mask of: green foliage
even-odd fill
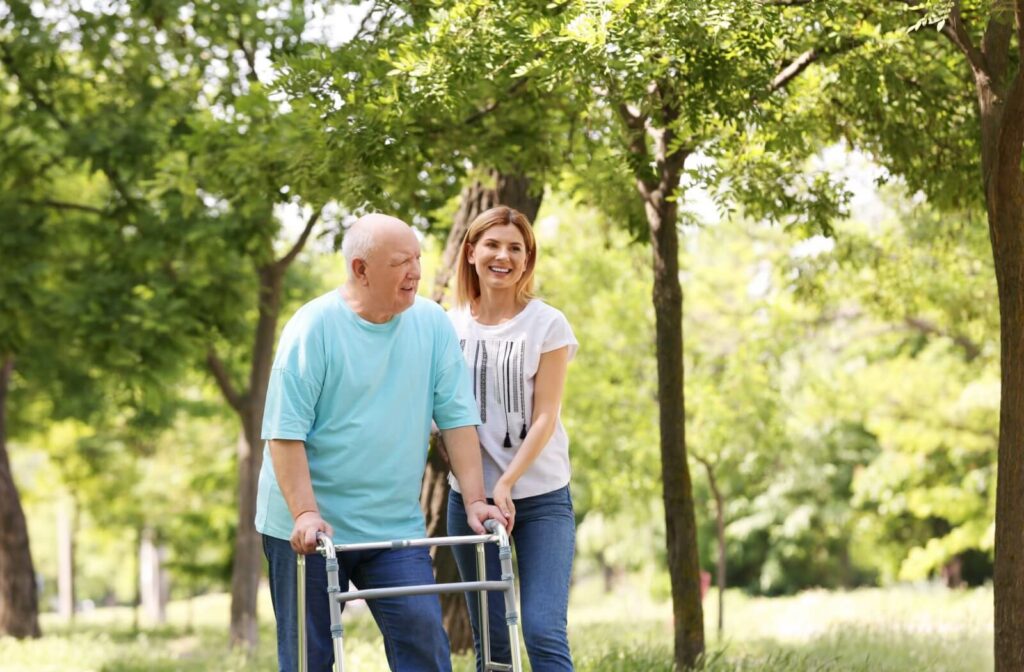
[[[966,60],[940,31],[953,4],[944,0],[917,3],[837,3],[837,10],[822,19],[835,30],[853,31],[858,40],[858,47],[831,60],[829,69],[822,73],[816,92],[809,92],[826,125],[853,147],[867,152],[888,171],[882,180],[903,179],[912,193],[922,191],[936,207],[962,210],[981,206],[984,195],[981,186],[981,137],[975,90]],[[990,2],[963,2],[963,10],[971,30],[973,44],[980,44],[980,34],[994,5]]]
[[[655,491],[658,478],[657,427],[654,384],[653,317],[648,301],[651,284],[645,278],[646,255],[644,249],[630,245],[627,237],[602,215],[591,210],[574,208],[552,195],[546,201],[537,225],[540,249],[537,270],[539,295],[565,313],[581,346],[571,365],[564,395],[562,416],[570,439],[574,469],[573,488],[574,503],[580,520],[591,511],[613,514],[625,508],[644,510]]]
[[[968,550],[991,554],[995,487],[995,452],[999,394],[996,337],[998,326],[991,265],[981,231],[965,217],[939,216],[925,206],[910,208],[897,204],[887,219],[869,228],[853,226],[832,252],[793,261],[798,292],[815,298],[835,323],[825,340],[831,351],[811,355],[813,366],[824,372],[808,391],[807,403],[796,419],[802,424],[828,426],[838,417],[858,426],[877,442],[877,453],[853,474],[852,502],[861,512],[854,530],[855,547],[873,549],[856,553],[859,561],[869,560],[885,579],[919,579],[938,572],[947,562]],[[969,580],[982,581],[988,573],[983,569]]]

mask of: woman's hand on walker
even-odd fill
[[[516,511],[514,503],[511,494],[511,489],[512,485],[508,483],[503,479],[499,479],[495,485],[493,491],[493,498],[494,504],[508,520],[507,531],[511,532],[514,522]]]
[[[290,545],[297,554],[309,554],[315,552],[317,545],[317,532],[323,532],[333,538],[333,529],[320,515],[318,511],[303,511],[295,520],[290,539]]]

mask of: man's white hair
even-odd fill
[[[375,246],[374,228],[358,220],[344,233],[341,249],[347,265],[351,265],[354,259],[367,259]]]

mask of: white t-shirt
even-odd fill
[[[478,429],[482,450],[483,472],[487,497],[492,496],[494,485],[508,467],[526,436],[532,420],[534,382],[542,354],[568,346],[569,360],[575,355],[578,343],[567,320],[561,312],[538,299],[532,299],[515,318],[498,325],[483,325],[474,320],[467,306],[450,310],[448,315],[454,326],[472,378],[472,386],[483,424]],[[512,498],[517,499],[548,493],[568,484],[571,472],[568,451],[568,438],[559,416],[550,440],[533,463],[512,488]],[[449,480],[454,490],[461,493],[455,476],[450,474]]]

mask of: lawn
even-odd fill
[[[980,672],[992,669],[991,590],[951,591],[933,587],[904,587],[843,592],[811,591],[787,598],[750,598],[736,592],[726,592],[726,632],[720,639],[715,632],[717,602],[713,590],[705,603],[709,651],[706,669],[716,672],[739,670],[905,672],[914,670]],[[261,609],[261,648],[253,661],[229,652],[224,641],[229,603],[226,595],[209,595],[169,605],[169,625],[133,632],[131,611],[126,608],[99,609],[78,616],[73,629],[57,622],[52,614],[42,618],[46,636],[29,643],[0,638],[0,669],[9,672],[89,671],[94,672],[196,672],[210,670],[275,670],[271,609],[265,594]],[[627,584],[613,594],[603,594],[594,583],[583,582],[574,588],[570,617],[571,640],[578,671],[622,672],[670,670],[670,605],[653,601],[640,583]],[[387,670],[373,621],[364,613],[346,613],[346,669],[362,672]],[[457,657],[455,670],[467,672],[473,668],[470,657]]]

